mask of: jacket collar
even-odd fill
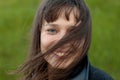
[[[87,58],[86,63],[84,67],[78,75],[72,79],[70,80],[88,80],[89,74],[89,68],[90,64],[88,58],[88,56],[86,56],[86,60]]]

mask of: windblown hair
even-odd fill
[[[24,74],[22,75],[24,75],[22,80],[48,80],[48,75],[53,75],[51,79],[52,80],[67,80],[69,75],[72,73],[72,69],[73,69],[80,63],[82,63],[82,59],[87,55],[88,50],[90,46],[91,38],[91,18],[89,10],[86,5],[84,1],[85,0],[43,0],[36,14],[34,22],[32,29],[31,47],[30,48],[29,56],[23,66],[17,71]],[[61,14],[64,14],[67,21],[69,18],[71,12],[73,12],[74,15],[76,20],[76,23],[81,23],[75,26],[77,27],[75,27],[68,32],[70,33],[67,34],[57,43],[48,49],[48,51],[43,54],[42,55],[41,48],[41,30],[44,20],[48,22],[53,22],[58,19]],[[68,43],[70,43],[72,42],[70,50],[71,52],[71,50],[75,53],[80,54],[76,60],[67,68],[63,70],[55,70],[51,72],[48,72],[48,63],[45,61],[43,56],[44,56],[51,53],[60,47]]]

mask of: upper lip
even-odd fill
[[[57,50],[54,52],[58,52],[65,53],[69,51],[67,50],[63,49],[65,50],[61,49],[63,50]]]
[[[58,48],[58,49],[54,51],[56,52],[65,53],[69,53],[71,51],[70,46],[70,44],[66,44],[68,45],[62,46],[62,48]],[[69,51],[69,49],[70,49],[70,50]]]

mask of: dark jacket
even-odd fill
[[[94,67],[90,65],[89,74],[89,80],[113,80],[112,77],[103,71]]]
[[[69,76],[70,80],[113,80],[112,77],[105,72],[99,69],[92,66],[89,61],[87,55],[82,61],[82,62],[75,67],[70,77]]]

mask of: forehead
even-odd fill
[[[48,22],[45,20],[44,19],[43,25],[47,25],[55,27],[59,26],[58,27],[62,26],[60,27],[71,27],[76,25],[76,21],[73,11],[72,11],[69,16],[69,20],[66,19],[64,11],[63,13],[62,11],[61,15],[59,15],[58,19],[52,22]]]
[[[62,13],[61,14],[56,21],[58,23],[71,25],[72,26],[76,24],[76,20],[73,12],[72,11],[69,15],[69,19],[67,19],[64,12]]]

